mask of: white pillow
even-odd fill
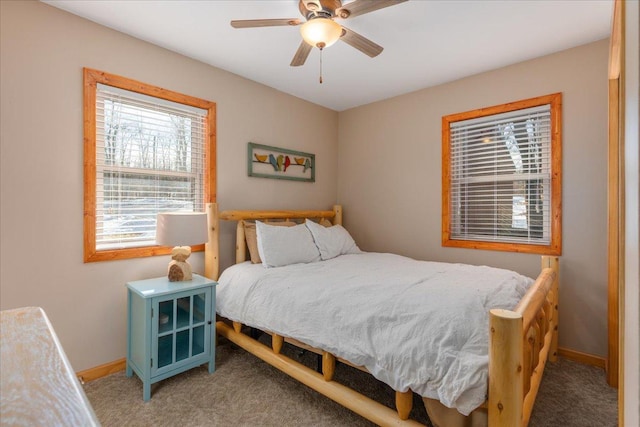
[[[312,235],[316,245],[320,253],[322,260],[327,260],[345,254],[355,254],[362,253],[347,230],[340,225],[336,225],[329,227],[325,227],[307,219],[305,223]]]
[[[304,224],[288,227],[272,226],[256,220],[256,229],[258,250],[263,266],[268,268],[273,267],[285,266],[290,264],[316,262],[320,260],[320,254],[315,244],[312,236],[309,230]]]

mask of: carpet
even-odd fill
[[[216,372],[210,375],[205,364],[199,367],[152,385],[152,397],[148,403],[142,400],[142,383],[136,375],[128,379],[123,371],[85,384],[85,391],[102,426],[265,426],[372,426],[373,424],[300,383],[228,341],[217,346]],[[534,427],[610,427],[617,426],[617,391],[606,384],[604,371],[598,368],[562,359],[555,363],[548,362],[529,426]],[[338,363],[334,379],[390,407],[394,407],[395,394],[388,386],[377,381],[367,374]],[[316,355],[285,345],[286,354],[309,366],[316,366]],[[411,418],[430,426],[421,398],[415,395]]]

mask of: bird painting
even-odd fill
[[[251,143],[249,143],[248,166],[248,176],[315,182],[315,155],[286,149]]]
[[[278,163],[277,163],[276,159],[273,154],[269,154],[269,163],[274,167],[274,171],[279,171]]]

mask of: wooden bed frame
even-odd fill
[[[490,309],[489,364],[489,378],[488,401],[468,417],[464,417],[454,409],[447,408],[435,400],[423,398],[429,417],[434,425],[442,427],[470,425],[472,415],[474,427],[479,419],[492,427],[502,427],[527,426],[541,381],[544,368],[547,360],[555,361],[557,357],[558,329],[558,278],[559,262],[557,257],[542,256],[542,269],[535,282],[513,311],[498,309]],[[408,418],[412,407],[413,391],[402,392],[396,391],[396,411],[389,408],[333,380],[336,361],[353,365],[321,349],[316,349],[295,340],[264,331],[272,336],[271,348],[241,332],[241,323],[216,321],[217,333],[292,377],[378,425],[421,425]],[[236,263],[244,262],[247,258],[243,220],[281,220],[328,219],[334,224],[342,224],[342,208],[337,205],[326,211],[309,210],[267,211],[225,211],[218,213],[217,205],[210,202],[207,206],[209,221],[209,241],[205,247],[205,276],[217,280],[219,272],[219,220],[237,221],[236,248]],[[284,341],[322,355],[322,374],[280,354]],[[364,367],[355,367],[366,372]]]

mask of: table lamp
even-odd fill
[[[157,214],[156,241],[157,244],[163,246],[174,246],[171,253],[172,259],[168,267],[168,277],[170,282],[179,281],[187,281],[192,280],[192,272],[191,265],[186,261],[191,253],[191,246],[204,243],[208,240],[207,219],[206,213],[192,212],[170,212]]]

